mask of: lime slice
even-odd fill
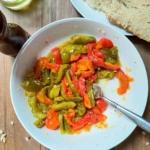
[[[24,9],[31,4],[32,0],[7,0],[7,4],[6,5],[3,1],[3,5],[8,8],[13,10],[17,10],[15,11]],[[5,1],[6,3],[6,0],[2,0]]]
[[[23,2],[25,0],[1,0],[2,4],[9,7],[10,6],[18,5],[19,4]]]

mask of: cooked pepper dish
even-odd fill
[[[28,98],[28,103],[35,118],[36,118],[35,125],[40,128],[45,126],[49,129],[53,130],[60,129],[61,133],[75,133],[84,129],[88,127],[88,128],[98,123],[105,122],[108,117],[103,114],[107,107],[107,104],[104,99],[95,99],[93,89],[93,83],[97,83],[100,79],[106,79],[110,80],[116,77],[119,81],[119,86],[117,90],[118,94],[122,95],[128,90],[131,79],[122,71],[118,54],[118,50],[116,46],[112,42],[112,41],[106,38],[101,38],[97,41],[95,37],[88,35],[78,34],[72,36],[65,42],[61,44],[50,50],[49,56],[38,58],[33,68],[25,77],[22,82],[22,86],[25,91],[25,94]]]

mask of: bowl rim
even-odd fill
[[[68,22],[75,21],[84,21],[96,23],[106,27],[115,32],[120,36],[121,36],[127,40],[131,44],[132,44],[140,57],[142,61],[146,77],[146,83],[147,85],[146,94],[147,92],[146,96],[147,102],[146,100],[145,106],[143,111],[140,115],[142,116],[144,113],[146,109],[146,107],[148,100],[148,94],[149,88],[148,81],[148,77],[145,65],[143,60],[140,54],[137,49],[131,41],[124,35],[120,33],[114,29],[109,26],[105,25],[105,24],[94,21],[90,19],[78,17],[73,17],[71,18],[67,18],[58,20],[50,23],[46,25],[39,29],[31,35],[29,39],[25,42],[15,59],[13,63],[13,65],[11,71],[10,80],[10,84],[9,89],[10,87],[10,92],[11,102],[13,106],[13,108],[18,119],[21,124],[27,133],[33,137],[39,144],[41,144],[47,148],[49,148],[48,145],[41,141],[31,132],[29,130],[24,124],[21,118],[17,112],[17,110],[15,106],[13,98],[14,98],[12,92],[12,81],[15,67],[17,63],[19,58],[26,49],[27,46],[31,44],[32,44],[33,40],[46,30],[54,26]],[[133,125],[133,126],[128,135],[129,136],[127,136],[123,138],[119,141],[115,142],[115,145],[111,147],[109,148],[111,149],[117,146],[127,139],[133,132],[137,126],[138,125]],[[53,147],[51,147],[52,150],[53,150]]]

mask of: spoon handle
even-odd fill
[[[145,119],[133,112],[123,107],[111,100],[105,97],[103,98],[107,100],[105,101],[107,101],[114,107],[124,114],[129,118],[140,127],[144,130],[148,132],[149,134],[150,132],[150,121],[145,120]]]

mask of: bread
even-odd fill
[[[87,3],[92,7],[101,11],[105,12],[108,17],[108,18],[112,23],[122,27],[140,38],[148,42],[150,42],[150,0],[141,0],[143,1],[135,0],[86,0]]]

